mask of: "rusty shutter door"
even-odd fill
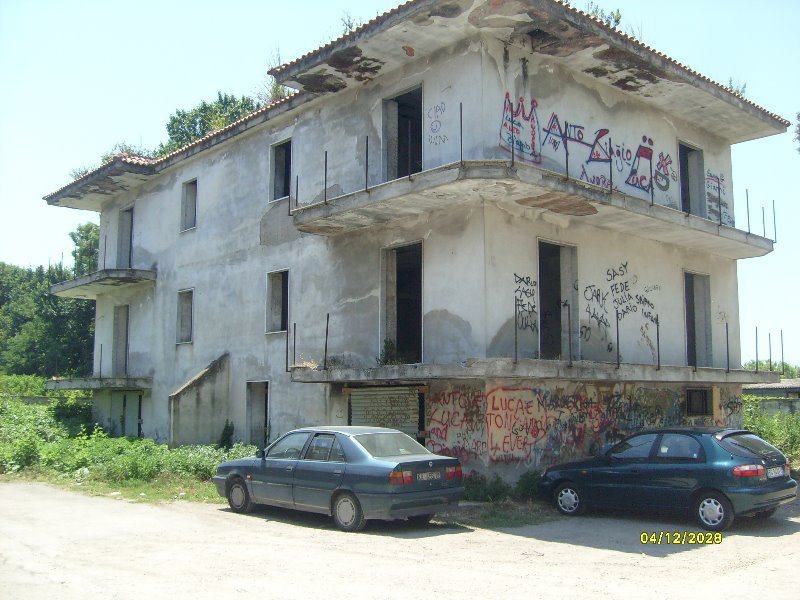
[[[350,390],[351,424],[355,425],[388,427],[402,431],[415,438],[419,435],[419,409],[418,388],[400,387],[388,388],[360,388]]]

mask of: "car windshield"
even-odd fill
[[[771,455],[780,454],[779,450],[761,438],[751,433],[736,433],[738,434],[729,435],[719,440],[719,444],[727,451],[738,456],[755,457],[759,458]]]
[[[431,454],[428,450],[406,434],[398,432],[386,432],[384,433],[374,433],[357,435],[353,437],[372,457],[383,457],[422,454]]]

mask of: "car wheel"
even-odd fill
[[[366,522],[359,502],[355,496],[349,492],[345,492],[340,494],[335,498],[332,509],[333,520],[339,529],[345,531],[358,531],[364,528]]]
[[[694,506],[695,516],[699,525],[705,529],[711,531],[722,531],[728,527],[733,521],[734,515],[732,506],[728,500],[723,494],[716,492],[704,492],[696,497]]]
[[[758,519],[765,519],[770,517],[774,515],[777,509],[778,508],[773,508],[768,510],[757,513],[753,516],[753,518]]]
[[[230,482],[228,486],[226,495],[229,505],[234,512],[241,513],[247,513],[251,511],[253,506],[245,481],[239,478]]]
[[[585,509],[585,504],[582,498],[581,493],[577,487],[571,482],[566,482],[557,487],[553,497],[555,506],[559,512],[565,515],[572,516],[578,515],[583,513]]]
[[[417,515],[408,517],[407,521],[416,525],[423,526],[429,524],[432,519],[434,515],[432,514],[426,514],[422,515]]]

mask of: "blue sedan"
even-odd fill
[[[358,531],[364,527],[367,519],[406,519],[426,524],[436,512],[457,506],[464,493],[462,468],[459,459],[433,454],[405,433],[386,428],[345,426],[302,428],[285,434],[254,457],[221,463],[213,479],[219,494],[226,497],[232,510],[243,513],[251,510],[256,503],[331,515],[338,528],[347,531]]]
[[[551,499],[563,515],[578,515],[588,507],[599,507],[625,509],[654,509],[690,515],[706,530],[722,531],[732,523],[735,516],[746,515],[764,518],[771,516],[779,505],[794,501],[798,484],[791,478],[788,460],[779,450],[750,431],[718,428],[674,428],[642,431],[615,445],[597,457],[554,466],[545,470],[540,483],[540,492]]]

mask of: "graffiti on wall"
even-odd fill
[[[643,428],[680,424],[682,413],[679,394],[676,390],[640,387],[633,384],[620,384],[603,387],[567,383],[562,387],[498,386],[485,389],[463,385],[432,392],[426,403],[426,422],[429,429],[428,448],[434,452],[456,456],[466,462],[477,461],[484,463],[516,463],[529,467],[537,467],[597,451],[604,444],[617,441],[632,432]]]
[[[536,110],[538,105],[535,99],[530,100],[527,107],[525,98],[520,97],[516,104],[511,99],[510,93],[506,93],[503,108],[502,122],[500,130],[500,147],[511,154],[513,148],[514,154],[517,160],[534,164],[541,164],[540,127]]]
[[[552,110],[545,126],[541,126],[537,111],[540,107],[537,99],[520,96],[514,103],[510,92],[506,92],[503,104],[499,147],[509,154],[513,151],[517,160],[554,169],[570,166],[570,176],[605,189],[612,189],[645,199],[658,199],[659,203],[675,208],[679,207],[679,186],[674,185],[679,179],[670,151],[658,148],[652,136],[645,134],[633,144],[626,140],[612,140],[612,131],[606,127],[595,128],[564,117]],[[719,219],[719,209],[723,210],[722,223],[734,226],[729,207],[725,201],[725,177],[708,171],[706,184],[709,218],[713,218],[713,211]]]
[[[536,306],[536,292],[537,282],[533,280],[528,276],[521,276],[515,273],[514,276],[515,292],[514,290],[515,304],[516,324],[518,330],[529,330],[535,333],[539,331]]]
[[[429,145],[438,146],[447,143],[448,137],[443,128],[442,119],[446,111],[446,103],[443,101],[431,106],[426,113],[426,131],[427,141]]]
[[[627,320],[635,320],[639,326],[640,343],[652,356],[654,363],[657,358],[657,349],[653,339],[654,335],[653,331],[658,324],[658,312],[653,294],[661,289],[660,285],[641,285],[638,276],[630,271],[628,260],[610,266],[606,269],[603,283],[590,283],[583,287],[583,314],[581,318],[581,338],[587,342],[594,340],[593,345],[603,343],[608,354],[616,349],[612,340],[616,332],[610,328],[619,320],[620,324]]]

